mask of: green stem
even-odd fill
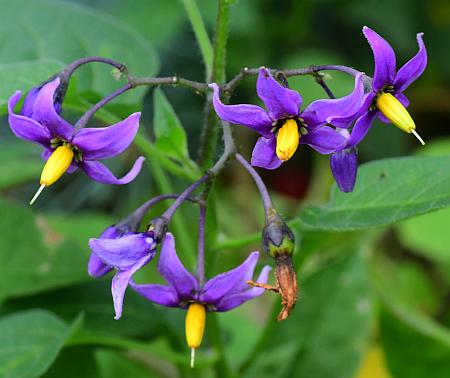
[[[224,83],[226,79],[225,71],[226,65],[226,53],[228,33],[229,17],[229,10],[230,6],[228,0],[218,0],[218,11],[214,42],[214,47],[212,69],[211,77],[208,81],[220,83]],[[205,105],[205,113],[204,124],[201,136],[201,142],[198,161],[199,164],[204,170],[211,165],[215,158],[219,133],[220,126],[212,106],[212,95],[210,92],[207,97],[207,101]]]
[[[181,0],[185,8],[188,17],[192,27],[201,51],[203,59],[206,69],[206,77],[209,78],[211,74],[212,70],[213,63],[213,49],[200,12],[195,0]]]

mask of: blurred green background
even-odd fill
[[[133,183],[124,187],[103,186],[88,179],[82,172],[66,176],[44,192],[33,209],[26,205],[37,188],[42,165],[39,148],[12,136],[7,123],[6,100],[16,90],[26,91],[74,60],[86,55],[103,55],[125,62],[134,74],[146,76],[178,75],[203,82],[205,74],[200,51],[181,0],[118,0],[26,1],[0,0],[0,104],[1,108],[0,149],[0,377],[211,377],[215,376],[329,378],[446,378],[450,376],[450,210],[446,209],[409,218],[450,204],[449,138],[450,102],[450,2],[443,0],[354,1],[346,0],[239,0],[232,6],[227,58],[227,78],[233,77],[243,67],[299,68],[315,64],[344,64],[373,73],[372,53],[360,30],[364,24],[373,28],[394,46],[399,67],[417,52],[416,33],[423,31],[430,61],[426,71],[406,92],[418,130],[428,144],[421,148],[415,139],[392,126],[376,123],[358,150],[361,163],[391,157],[418,156],[404,164],[417,174],[402,187],[403,170],[397,160],[381,161],[361,173],[353,198],[335,193],[326,208],[332,182],[327,158],[302,147],[289,162],[276,171],[260,171],[285,219],[291,219],[298,241],[295,259],[299,272],[300,298],[292,316],[280,325],[273,322],[280,300],[271,292],[231,312],[209,317],[207,321],[219,323],[219,335],[207,330],[194,371],[188,368],[188,351],[184,341],[184,311],[154,306],[128,289],[122,320],[114,321],[109,276],[97,281],[87,276],[88,241],[155,194],[181,191],[196,175],[185,167],[186,156],[196,159],[203,117],[204,98],[182,88],[163,88],[163,93],[141,88],[109,104],[92,123],[98,126],[115,122],[131,112],[143,109],[140,140],[127,153],[107,163],[117,174],[124,173],[138,154],[146,154],[147,166]],[[235,162],[229,165],[214,187],[208,221],[207,270],[210,275],[229,269],[242,261],[250,251],[259,249],[263,210],[252,181]],[[94,63],[77,71],[64,104],[64,118],[74,121],[95,102],[119,86],[108,68]],[[193,270],[196,241],[196,208],[187,203],[177,215],[172,226],[183,261]],[[157,122],[164,119],[185,127],[189,150],[166,151],[158,141]],[[306,104],[325,95],[311,77],[290,79],[290,85],[300,91]],[[229,101],[261,104],[255,93],[255,78],[247,78]],[[215,0],[196,1],[211,37],[213,33],[217,12]],[[248,159],[257,136],[245,128],[234,127],[236,143]],[[350,92],[354,79],[333,73],[327,83],[338,97]],[[153,262],[137,275],[140,282],[159,282]],[[388,172],[386,183],[376,184],[377,192],[370,194],[370,175],[384,175]],[[420,192],[424,206],[412,209],[413,196]],[[146,219],[159,214],[165,206],[157,206]],[[343,207],[343,219],[333,213]],[[371,208],[357,213],[367,202]],[[264,256],[261,266],[272,261]],[[356,225],[357,217],[365,226]]]

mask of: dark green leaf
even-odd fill
[[[99,377],[104,378],[123,378],[127,377],[140,378],[146,378],[159,377],[162,376],[151,372],[148,366],[146,366],[141,362],[131,360],[133,359],[128,358],[122,353],[105,350],[100,350],[95,353],[95,356],[100,373]]]
[[[450,156],[444,157],[415,157],[387,159],[365,164],[359,170],[357,183],[353,193],[342,193],[334,186],[329,202],[322,206],[305,208],[300,215],[300,220],[304,228],[322,230],[351,230],[391,224],[403,219],[445,207],[450,204]]]
[[[47,370],[69,337],[73,329],[49,312],[41,310],[34,310],[13,314],[0,319],[0,376],[10,378],[33,377],[37,377]]]
[[[102,56],[115,59],[128,65],[131,72],[136,75],[152,75],[157,71],[159,63],[155,53],[150,44],[139,34],[128,25],[108,15],[90,8],[60,1],[36,0],[24,0],[20,4],[13,0],[0,0],[0,34],[9,37],[3,39],[0,49],[0,61],[13,67],[19,62],[48,60],[53,61],[67,63],[84,56]],[[117,84],[111,75],[111,67],[96,63],[83,70],[80,82],[80,89],[93,91],[104,95],[117,88]],[[40,79],[21,85],[19,80],[15,89],[26,90],[39,83]],[[136,95],[144,93],[136,90],[131,94],[120,97],[136,100]],[[34,62],[27,65],[31,71],[35,70]],[[27,72],[25,77],[32,75]],[[56,71],[59,67],[54,66]]]

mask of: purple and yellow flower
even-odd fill
[[[265,105],[268,111],[258,106],[246,104],[234,105],[226,105],[221,102],[219,95],[219,87],[214,83],[210,85],[214,91],[213,104],[216,112],[221,119],[227,122],[243,125],[253,129],[261,135],[254,148],[251,161],[252,165],[270,169],[276,169],[285,161],[291,158],[297,149],[299,144],[306,144],[322,154],[328,154],[340,150],[347,143],[347,139],[340,134],[333,126],[343,128],[349,127],[356,117],[364,97],[364,88],[361,79],[362,74],[356,77],[354,91],[348,96],[338,99],[325,99],[315,101],[301,112],[302,99],[299,93],[283,86],[273,78],[270,72],[265,68],[260,68],[256,87],[258,95]]]
[[[113,278],[111,290],[114,304],[115,314],[115,320],[119,319],[122,314],[123,300],[126,289],[133,275],[140,269],[153,259],[156,252],[156,243],[154,240],[152,232],[122,234],[122,230],[114,226],[107,228],[99,238],[93,238],[89,240],[89,246],[95,257],[91,257],[88,267],[89,274],[96,277],[100,277],[113,269],[117,270]]]
[[[125,176],[119,179],[104,165],[99,160],[113,157],[123,152],[132,142],[139,128],[140,113],[134,113],[124,120],[108,127],[102,128],[84,128],[77,130],[58,114],[58,108],[53,99],[61,81],[57,78],[41,87],[33,89],[29,95],[20,114],[14,113],[14,108],[22,95],[19,90],[9,99],[8,106],[10,128],[17,137],[36,143],[44,147],[42,158],[47,161],[42,172],[40,183],[40,188],[30,203],[34,202],[43,189],[53,184],[66,172],[71,173],[80,168],[90,177],[94,180],[106,184],[126,184],[133,180],[139,172],[145,159],[141,156],[137,159],[132,168]]]
[[[363,33],[367,39],[373,52],[375,65],[372,83],[372,90],[366,95],[361,108],[362,114],[356,122],[350,138],[347,149],[359,143],[366,135],[374,119],[377,117],[384,122],[393,124],[405,132],[414,134],[423,145],[425,143],[415,130],[416,126],[412,118],[406,109],[409,104],[409,100],[403,93],[425,70],[427,63],[427,54],[425,46],[422,39],[423,33],[417,33],[417,40],[419,47],[419,52],[397,71],[396,68],[396,57],[392,48],[389,43],[373,30],[365,26],[363,29]]]
[[[203,335],[207,312],[222,312],[231,310],[264,293],[264,288],[252,287],[247,284],[252,278],[259,255],[259,252],[252,252],[244,262],[233,270],[220,274],[209,280],[204,284],[184,267],[177,255],[175,248],[175,241],[172,233],[167,233],[163,241],[157,268],[159,272],[169,285],[153,284],[138,284],[131,282],[130,284],[134,290],[154,303],[169,307],[178,307],[187,310],[186,321],[186,335],[187,343],[192,353],[191,366],[195,355],[195,349],[200,346]],[[265,265],[258,278],[258,282],[266,284],[271,267]]]

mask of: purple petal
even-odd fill
[[[93,253],[94,253],[106,264],[122,270],[128,269],[144,256],[149,254],[154,255],[156,244],[153,239],[146,233],[127,234],[119,238],[111,239],[90,238],[89,245]]]
[[[106,184],[113,184],[120,185],[127,184],[133,180],[139,173],[141,169],[142,165],[145,160],[145,157],[139,157],[135,162],[132,168],[126,175],[119,179],[113,175],[113,173],[103,164],[97,161],[82,161],[81,167],[86,173],[90,177],[94,180]]]
[[[213,101],[214,108],[218,116],[224,121],[245,126],[253,129],[262,135],[268,137],[271,135],[272,124],[273,122],[265,110],[255,105],[244,104],[236,105],[225,105],[220,100],[218,84],[213,83],[208,86],[214,90]]]
[[[105,275],[113,269],[112,267],[106,264],[101,260],[93,253],[91,253],[88,264],[88,274],[92,277],[97,278],[101,277]]]
[[[58,137],[67,141],[71,140],[73,131],[73,127],[59,115],[55,109],[54,100],[54,96],[60,82],[59,78],[56,79],[44,85],[40,90],[34,102],[33,111],[33,118],[46,126],[54,137]]]
[[[143,257],[127,270],[117,272],[113,279],[111,288],[114,305],[115,313],[116,313],[115,318],[117,320],[121,318],[122,312],[123,301],[125,292],[130,280],[136,271],[137,271],[149,262],[153,257],[153,255],[149,255]]]
[[[302,103],[302,99],[299,93],[293,90],[284,87],[273,78],[269,71],[265,68],[261,67],[259,70],[256,89],[257,89],[257,93],[269,111],[269,115],[273,121],[286,118],[295,117],[299,114],[300,108]]]
[[[217,311],[222,312],[231,310],[256,297],[261,295],[265,292],[265,288],[259,288],[255,287],[251,288],[248,284],[249,289],[229,296],[226,296],[216,305]],[[259,283],[267,284],[268,276],[272,268],[266,265],[262,270],[257,280],[258,284]]]
[[[417,33],[417,41],[419,46],[419,50],[417,54],[411,59],[402,67],[398,71],[393,84],[396,92],[402,92],[413,82],[422,74],[426,67],[427,63],[427,52],[424,44],[422,39],[423,33]]]
[[[273,135],[271,138],[259,137],[255,146],[252,153],[251,164],[254,166],[260,167],[268,169],[275,169],[279,167],[282,163],[276,154],[276,139]]]
[[[73,144],[79,148],[83,155],[83,159],[88,160],[95,160],[109,158],[117,155],[123,152],[132,142],[139,128],[139,121],[141,113],[137,112],[132,114],[126,119],[111,126],[103,128],[85,128],[76,133],[73,139]]]
[[[14,95],[10,97],[8,102],[9,124],[12,131],[17,137],[39,144],[45,147],[49,147],[49,142],[52,137],[48,129],[44,126],[30,118],[20,115],[16,114],[13,109],[19,100],[21,95],[21,91],[16,91]]]
[[[346,147],[349,148],[355,146],[361,142],[361,141],[366,135],[369,130],[372,123],[378,112],[376,111],[369,111],[362,115],[356,122],[354,127],[352,131]]]
[[[308,106],[301,115],[306,121],[309,127],[318,124],[328,123],[337,127],[344,128],[348,127],[357,116],[364,99],[364,86],[362,80],[362,73],[356,76],[354,89],[350,95],[337,99],[325,99],[315,101]],[[307,121],[310,119],[314,120],[312,123]]]
[[[176,253],[174,236],[168,232],[165,236],[161,248],[160,257],[157,268],[159,272],[170,286],[177,292],[180,300],[188,298],[193,298],[193,293],[198,290],[198,280],[183,266]]]
[[[21,115],[32,118],[33,113],[33,109],[34,103],[38,93],[39,93],[40,87],[32,87],[28,92],[24,100],[21,112]]]
[[[322,154],[328,154],[336,151],[340,149],[347,143],[347,139],[336,130],[332,128],[327,126],[322,127],[315,130],[309,131],[307,135],[302,135],[300,139],[300,144],[307,144],[311,147],[317,151]]]
[[[350,192],[353,190],[356,180],[358,164],[358,156],[356,148],[352,148],[350,149],[346,149],[332,154],[330,158],[330,164],[333,176],[335,179],[338,186],[342,192]]]
[[[386,85],[391,85],[393,84],[396,72],[396,58],[393,49],[387,41],[374,31],[366,26],[363,27],[363,32],[368,41],[373,52],[375,64],[373,79],[373,90],[376,92],[382,89]]]
[[[132,280],[129,285],[138,293],[152,302],[158,304],[169,307],[179,307],[179,299],[176,291],[172,287],[158,284],[147,284],[141,285],[134,283]]]
[[[405,108],[407,108],[408,107],[410,103],[408,98],[402,93],[395,93],[394,95]]]
[[[252,252],[246,260],[240,265],[234,269],[218,275],[206,282],[203,288],[203,292],[200,297],[201,301],[206,303],[215,304],[219,303],[225,296],[239,292],[248,288],[246,281],[251,280],[259,256],[259,252]]]

